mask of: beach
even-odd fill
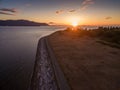
[[[75,31],[70,31],[64,30],[66,31],[58,31],[48,36],[48,40],[55,55],[58,63],[62,70],[66,78],[68,83],[72,90],[119,90],[120,88],[120,66],[120,49],[99,43],[99,39],[86,36],[79,36],[77,32]]]

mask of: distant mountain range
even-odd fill
[[[40,23],[32,21],[26,20],[0,20],[0,26],[48,26],[48,24],[46,23]]]

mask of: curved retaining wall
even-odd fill
[[[40,39],[38,45],[36,57],[34,68],[34,70],[31,81],[30,90],[70,90],[69,86],[65,78],[63,73],[60,68],[57,62],[52,49],[50,46],[48,40],[47,42],[47,37],[44,37]]]

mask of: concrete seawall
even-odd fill
[[[70,89],[65,78],[63,73],[60,68],[57,62],[51,47],[50,46],[48,40],[47,42],[47,37],[44,37],[40,39],[38,43],[38,45],[36,57],[34,68],[34,69],[31,81],[30,90],[70,90]]]

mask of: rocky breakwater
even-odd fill
[[[34,68],[34,69],[31,81],[30,90],[70,90],[70,88],[62,71],[58,64],[53,52],[47,40],[47,37],[44,37],[40,39],[38,45],[36,57]]]
[[[30,90],[58,90],[55,78],[54,71],[53,71],[49,55],[48,55],[45,42],[44,38],[41,38],[38,44],[36,59],[34,69],[33,75],[32,77]]]

